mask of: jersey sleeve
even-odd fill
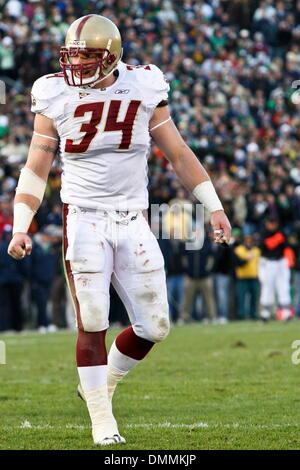
[[[57,106],[58,98],[60,94],[60,83],[56,83],[55,77],[49,80],[47,76],[43,76],[36,80],[32,86],[31,95],[31,112],[38,114],[42,114],[49,118],[54,119],[58,117],[59,113],[59,106]]]

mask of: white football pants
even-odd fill
[[[265,307],[271,307],[274,302],[276,293],[279,306],[289,306],[291,302],[290,289],[290,269],[285,258],[282,258],[278,260],[270,260],[262,257],[259,264],[259,278],[261,285],[260,304]]]
[[[125,306],[135,333],[139,336],[153,342],[161,341],[166,337],[169,331],[169,317],[165,274],[163,257],[156,239],[142,213],[136,212],[97,211],[78,207],[73,205],[64,205],[64,252],[66,272],[69,286],[73,299],[78,327],[88,332],[95,332],[107,329],[109,325],[108,319],[109,311],[109,288],[112,283]]]

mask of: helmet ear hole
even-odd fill
[[[106,60],[108,64],[109,65],[110,65],[116,60],[116,56],[112,54],[110,54]]]

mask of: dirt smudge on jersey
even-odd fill
[[[90,279],[86,277],[82,276],[80,276],[77,280],[77,282],[81,284],[83,286],[81,287],[85,287],[90,283]]]
[[[138,256],[145,254],[147,252],[144,250],[140,252],[136,251],[134,251],[134,254]]]

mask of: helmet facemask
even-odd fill
[[[65,46],[60,48],[60,63],[66,83],[70,86],[76,86],[78,87],[89,86],[93,87],[111,74],[115,69],[119,61],[117,55],[111,53],[108,49],[82,48],[72,46],[68,47]],[[78,56],[79,53],[86,54],[92,54],[96,56],[92,61],[79,64],[72,64],[72,59]],[[86,76],[85,72],[95,71],[92,76]],[[115,66],[113,65],[115,61]]]

